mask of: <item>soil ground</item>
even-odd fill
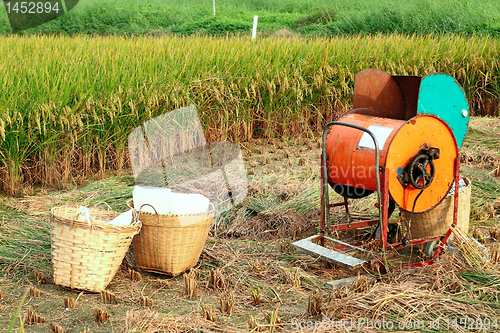
[[[241,145],[249,179],[249,196],[232,214],[220,220],[208,238],[199,261],[193,270],[198,289],[192,297],[186,295],[183,275],[174,278],[154,273],[140,272],[140,280],[132,280],[129,270],[135,270],[131,250],[107,290],[116,296],[116,304],[105,304],[100,294],[72,290],[54,285],[51,280],[50,247],[50,233],[48,229],[48,210],[55,205],[71,202],[87,204],[106,201],[118,212],[126,209],[125,202],[130,198],[134,182],[129,170],[76,187],[66,184],[66,189],[37,189],[33,195],[20,198],[3,197],[0,201],[1,260],[2,270],[0,277],[0,328],[8,328],[25,291],[32,287],[41,291],[41,297],[28,296],[22,303],[19,317],[14,317],[16,332],[32,308],[46,323],[24,325],[24,332],[48,332],[55,323],[65,332],[226,332],[249,331],[253,326],[255,331],[292,331],[294,320],[322,320],[322,315],[311,315],[311,304],[314,300],[313,292],[317,290],[323,307],[323,317],[342,319],[368,317],[377,318],[377,313],[370,312],[378,303],[362,304],[380,290],[413,290],[416,285],[427,286],[419,293],[449,293],[450,284],[455,283],[466,289],[454,290],[448,300],[454,301],[463,290],[473,294],[478,303],[456,306],[457,311],[473,311],[478,316],[498,318],[498,309],[490,304],[493,300],[484,298],[476,285],[462,279],[463,265],[457,269],[457,279],[450,282],[441,276],[439,270],[449,264],[449,254],[445,254],[444,261],[435,265],[434,271],[419,270],[413,277],[379,277],[379,281],[363,287],[358,283],[343,295],[328,288],[327,281],[366,273],[341,268],[293,251],[291,242],[315,234],[319,218],[319,178],[320,138],[314,137],[291,140],[271,139],[257,139]],[[471,226],[476,236],[482,234],[487,247],[493,251],[499,240],[489,238],[489,229],[500,226],[500,179],[494,175],[500,176],[500,156],[496,147],[486,144],[489,140],[481,134],[499,130],[500,120],[474,119],[462,153],[462,173],[472,181]],[[217,271],[226,282],[224,290],[234,291],[234,311],[230,314],[222,313],[221,298],[222,291],[209,285],[210,271]],[[351,209],[358,218],[376,217],[375,196],[352,202]],[[492,265],[489,271],[495,284],[484,284],[483,288],[494,288],[489,293],[499,299],[500,273],[497,265]],[[95,309],[101,309],[109,314],[109,319],[101,324],[96,323]],[[65,309],[64,297],[76,299],[75,308]],[[403,261],[419,259],[416,248],[413,253],[398,258]],[[349,314],[335,308],[344,301],[351,306]],[[150,307],[143,307],[141,297],[147,297],[153,302]],[[412,312],[412,302],[400,305],[408,313]],[[338,210],[333,213],[334,219],[343,220],[343,214]],[[426,319],[432,308],[420,311]],[[387,315],[398,316],[397,310],[388,310]],[[354,295],[360,295],[361,299],[353,300]],[[276,310],[279,318],[272,315]]]

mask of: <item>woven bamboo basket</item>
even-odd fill
[[[118,226],[106,224],[121,213],[93,208],[89,209],[91,224],[77,219],[79,208],[70,206],[52,207],[50,214],[52,259],[54,275],[54,284],[66,287],[97,292],[104,290],[114,277],[132,241],[132,237],[138,233],[141,227],[138,221],[129,226]]]
[[[211,210],[205,213],[196,214],[176,215],[171,214],[167,215],[151,213],[142,211],[139,212],[139,219],[142,223],[142,228],[139,234],[133,240],[133,251],[137,267],[141,270],[165,274],[172,276],[176,276],[196,265],[200,256],[206,241],[214,215],[214,210],[211,205]],[[128,206],[133,208],[133,201],[129,201]]]
[[[445,234],[453,223],[454,201],[454,194],[443,199],[443,201],[430,211],[422,213],[414,213],[411,222],[410,230],[412,239],[417,239],[438,236]],[[457,228],[467,233],[469,228],[470,209],[471,185],[468,179],[463,178],[467,186],[459,192],[458,212],[457,221]],[[402,216],[406,224],[410,221],[411,212],[402,210]]]

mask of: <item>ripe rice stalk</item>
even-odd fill
[[[4,190],[17,194],[25,183],[53,184],[59,177],[63,179],[98,173],[102,176],[105,170],[128,167],[126,138],[132,129],[146,120],[168,111],[193,103],[200,106],[200,118],[210,141],[246,141],[256,136],[293,138],[297,136],[311,136],[311,131],[320,131],[325,123],[351,106],[354,75],[361,70],[374,66],[371,54],[383,54],[383,59],[376,66],[393,74],[406,75],[424,75],[434,72],[448,73],[459,81],[470,101],[480,106],[479,111],[486,110],[489,101],[500,98],[499,67],[496,56],[500,53],[500,40],[486,36],[411,36],[394,34],[390,36],[338,36],[328,39],[266,39],[257,44],[243,37],[187,37],[165,36],[160,40],[149,38],[129,39],[117,36],[106,36],[97,40],[86,36],[1,36],[0,65],[4,70],[0,88],[4,93],[0,99],[0,163]],[[51,51],[51,58],[37,58],[33,49]],[[486,137],[486,143],[494,147],[500,141],[497,134]],[[203,62],[186,54],[203,54]],[[164,53],[164,43],[171,45],[169,54]],[[75,59],[74,64],[58,60],[68,58]],[[58,152],[67,152],[64,157],[56,158]],[[190,80],[183,79],[187,70],[190,74]],[[160,66],[171,70],[158,72]],[[105,73],[101,76],[94,76],[90,73]],[[46,79],[50,71],[52,80]]]
[[[460,253],[467,264],[472,267],[477,268],[483,269],[485,268],[489,269],[490,267],[488,260],[488,256],[485,256],[484,249],[479,248],[478,244],[469,236],[464,232],[457,228],[451,227],[454,235],[453,240],[453,244],[457,249]]]

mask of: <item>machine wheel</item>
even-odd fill
[[[398,224],[394,223],[392,223],[388,225],[388,236],[387,234],[388,240],[390,240],[394,237],[396,237],[399,232],[400,235],[401,231],[401,227]],[[380,240],[380,228],[378,225],[374,233],[374,239]]]
[[[440,240],[435,240],[428,243],[427,243],[426,247],[424,251],[424,254],[429,257],[432,257],[435,253],[439,246],[440,242]]]
[[[380,228],[378,225],[374,233],[374,239],[380,240]]]

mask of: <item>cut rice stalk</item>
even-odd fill
[[[454,235],[453,244],[456,248],[462,257],[466,264],[474,268],[486,269],[490,269],[491,267],[486,250],[484,247],[483,247],[474,239],[461,230],[460,229],[451,227]]]

